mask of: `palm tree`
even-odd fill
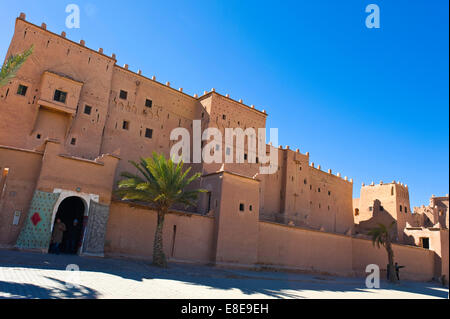
[[[392,247],[391,231],[396,222],[394,220],[388,227],[383,224],[379,223],[378,226],[373,228],[369,230],[368,235],[372,236],[372,242],[374,246],[376,244],[380,249],[380,246],[384,246],[387,252],[388,256],[388,268],[387,270],[389,274],[389,280],[394,283],[397,282],[397,278],[394,263],[394,253]]]
[[[13,55],[7,58],[4,64],[1,69],[0,74],[0,87],[2,87],[8,83],[11,79],[15,77],[16,74],[20,68],[27,59],[33,52],[34,45],[33,45],[21,54]]]
[[[194,206],[199,193],[206,191],[201,189],[185,190],[190,183],[199,178],[201,174],[197,173],[188,178],[189,169],[183,171],[183,162],[181,161],[176,165],[171,158],[167,160],[164,156],[153,152],[152,158],[141,158],[140,163],[129,161],[139,171],[138,175],[127,172],[120,173],[125,178],[118,182],[118,190],[115,192],[120,196],[122,200],[129,200],[145,202],[153,205],[157,212],[157,225],[155,233],[153,251],[153,264],[162,267],[166,267],[167,263],[163,250],[163,242],[162,233],[165,216],[170,208],[175,204],[183,204],[186,206]]]

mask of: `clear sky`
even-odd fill
[[[15,19],[21,11],[26,13],[27,20],[39,25],[45,21],[49,30],[58,33],[64,30],[73,41],[85,40],[87,46],[96,49],[102,46],[106,54],[117,53],[118,65],[129,64],[132,70],[141,69],[146,76],[155,75],[160,82],[170,81],[173,87],[182,87],[190,95],[214,88],[219,92],[266,110],[269,114],[267,126],[279,128],[279,143],[304,152],[310,151],[310,161],[354,179],[354,197],[358,197],[361,183],[401,181],[409,186],[411,205],[427,204],[430,196],[447,194],[449,187],[449,11],[447,0],[393,0],[267,1],[62,1],[0,0],[0,59],[4,58],[13,33]],[[380,7],[381,29],[367,29],[365,7],[372,2]],[[81,12],[80,29],[67,29],[65,7],[71,3],[79,5]]]

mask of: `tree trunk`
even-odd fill
[[[166,259],[163,250],[163,229],[165,213],[167,212],[167,208],[162,208],[157,210],[157,224],[155,234],[153,250],[153,264],[160,267],[166,267],[167,265]]]
[[[397,282],[397,276],[395,267],[394,262],[394,254],[390,240],[387,240],[386,243],[386,248],[388,256],[388,266],[389,280],[390,282],[395,283]]]

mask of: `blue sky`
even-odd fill
[[[106,54],[117,53],[118,65],[129,64],[132,70],[141,69],[146,76],[155,75],[160,82],[170,81],[173,87],[183,87],[188,94],[201,93],[214,87],[219,92],[266,110],[269,114],[267,126],[279,128],[279,143],[309,153],[313,162],[354,179],[354,197],[358,197],[361,183],[398,180],[409,185],[411,205],[427,204],[431,194],[446,195],[449,188],[449,35],[448,0],[382,1],[378,0],[312,1],[176,1],[0,1],[0,58],[4,57],[13,33],[15,19],[21,11],[27,13],[27,20],[39,25],[45,21],[49,30],[58,33],[64,30],[73,41],[85,40],[87,46],[95,49],[103,47]],[[370,2],[380,6],[381,29],[365,28],[365,8]],[[81,29],[67,29],[65,7],[72,2],[81,8]]]

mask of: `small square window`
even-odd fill
[[[87,105],[85,105],[84,112],[86,114],[90,115],[92,110],[92,107]]]
[[[55,90],[54,99],[54,101],[61,102],[61,103],[65,103],[66,101],[67,93],[59,90]]]
[[[72,138],[70,144],[72,145],[76,145],[76,138]]]
[[[242,203],[239,204],[239,209],[240,211],[244,211],[244,204]]]
[[[153,130],[148,128],[146,128],[145,135],[146,138],[150,138],[151,140],[152,136]]]
[[[36,137],[37,139],[41,139],[41,134],[37,134]]]
[[[18,87],[17,94],[20,95],[25,96],[27,91],[28,87],[23,85],[19,85]]]
[[[129,130],[129,122],[127,121],[123,121],[122,129],[123,128],[125,130]]]
[[[126,100],[127,98],[127,91],[121,90],[120,89],[120,93],[119,95],[120,99],[122,99]]]
[[[152,106],[152,100],[148,99],[146,99],[145,106],[149,108],[153,107]]]
[[[372,211],[373,209],[373,207],[371,205],[369,208],[369,211]]]
[[[384,211],[384,207],[382,206],[380,206],[380,211]]]

